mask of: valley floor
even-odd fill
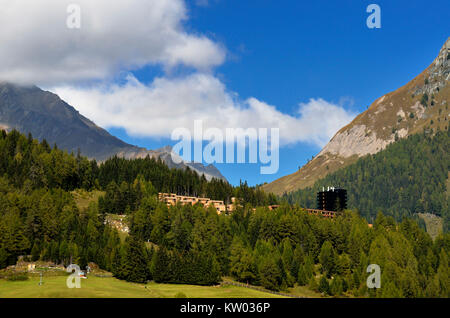
[[[0,298],[171,298],[176,297],[179,292],[190,298],[265,298],[282,297],[273,294],[242,287],[226,285],[214,286],[203,286],[149,283],[147,284],[136,284],[123,281],[110,277],[98,277],[92,276],[87,279],[81,279],[81,289],[69,289],[66,285],[67,276],[56,276],[44,278],[44,284],[39,287],[39,277],[32,277],[27,281],[13,281],[0,280]]]

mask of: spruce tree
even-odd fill
[[[328,277],[329,277],[334,273],[335,269],[336,257],[337,257],[334,249],[330,241],[325,241],[322,246],[319,256],[319,261],[322,267],[322,272]]]
[[[329,294],[330,294],[330,287],[327,279],[326,276],[323,275],[320,280],[319,282],[318,291],[326,295]]]
[[[282,282],[281,272],[275,261],[274,261],[272,257],[268,256],[263,261],[260,267],[259,274],[259,278],[262,286],[268,289],[278,291]]]
[[[167,251],[164,247],[160,247],[154,254],[152,261],[152,275],[155,282],[162,283],[170,281],[172,278],[169,271],[169,267],[170,263],[169,256]]]
[[[40,256],[40,249],[39,245],[37,241],[35,241],[32,248],[31,253],[31,259],[32,261],[36,261],[39,260]]]
[[[0,248],[0,269],[6,268],[9,265],[8,262],[9,255],[4,248]]]
[[[148,270],[147,256],[144,251],[145,247],[142,241],[139,240],[133,236],[128,236],[126,243],[126,248],[125,259],[122,264],[122,270],[124,271],[125,279],[128,281],[139,283],[145,283],[147,280],[149,275]]]

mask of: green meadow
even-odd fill
[[[0,280],[0,298],[173,298],[181,293],[188,298],[263,298],[282,297],[273,294],[246,288],[228,285],[222,286],[203,286],[149,283],[147,284],[138,284],[122,281],[112,277],[98,277],[92,276],[87,279],[81,279],[81,289],[69,289],[66,285],[67,276],[55,276],[44,278],[44,284],[39,285],[39,277],[32,277],[26,281],[12,281]]]

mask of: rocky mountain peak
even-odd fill
[[[450,38],[448,38],[440,50],[438,55],[431,65],[420,74],[404,86],[375,100],[368,109],[359,115],[349,124],[338,131],[335,135],[316,157],[298,171],[290,175],[281,178],[263,187],[267,191],[279,194],[292,191],[313,185],[315,181],[333,172],[354,162],[360,157],[370,154],[374,154],[384,149],[388,145],[411,134],[425,131],[433,133],[439,130],[448,130],[449,124],[449,116],[448,103],[450,99],[450,89],[448,84],[450,77]]]
[[[447,63],[448,66],[448,61],[450,58],[450,37],[449,37],[441,49],[438,56],[437,57],[434,61],[434,65],[437,67],[440,65]]]

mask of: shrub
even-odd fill
[[[426,93],[425,92],[422,96],[420,103],[425,107],[429,106],[428,105],[428,94]]]
[[[322,276],[319,282],[319,286],[318,288],[319,292],[323,293],[324,294],[330,294],[330,287],[327,279],[324,274],[324,276]]]
[[[317,282],[314,276],[313,275],[310,279],[308,284],[310,289],[317,292],[319,289],[318,284],[317,286]]]
[[[25,281],[29,279],[28,275],[25,273],[15,273],[7,277],[7,280],[10,281]]]
[[[330,294],[334,296],[338,296],[342,295],[343,291],[343,283],[341,278],[340,277],[336,277],[331,281],[330,288]]]

